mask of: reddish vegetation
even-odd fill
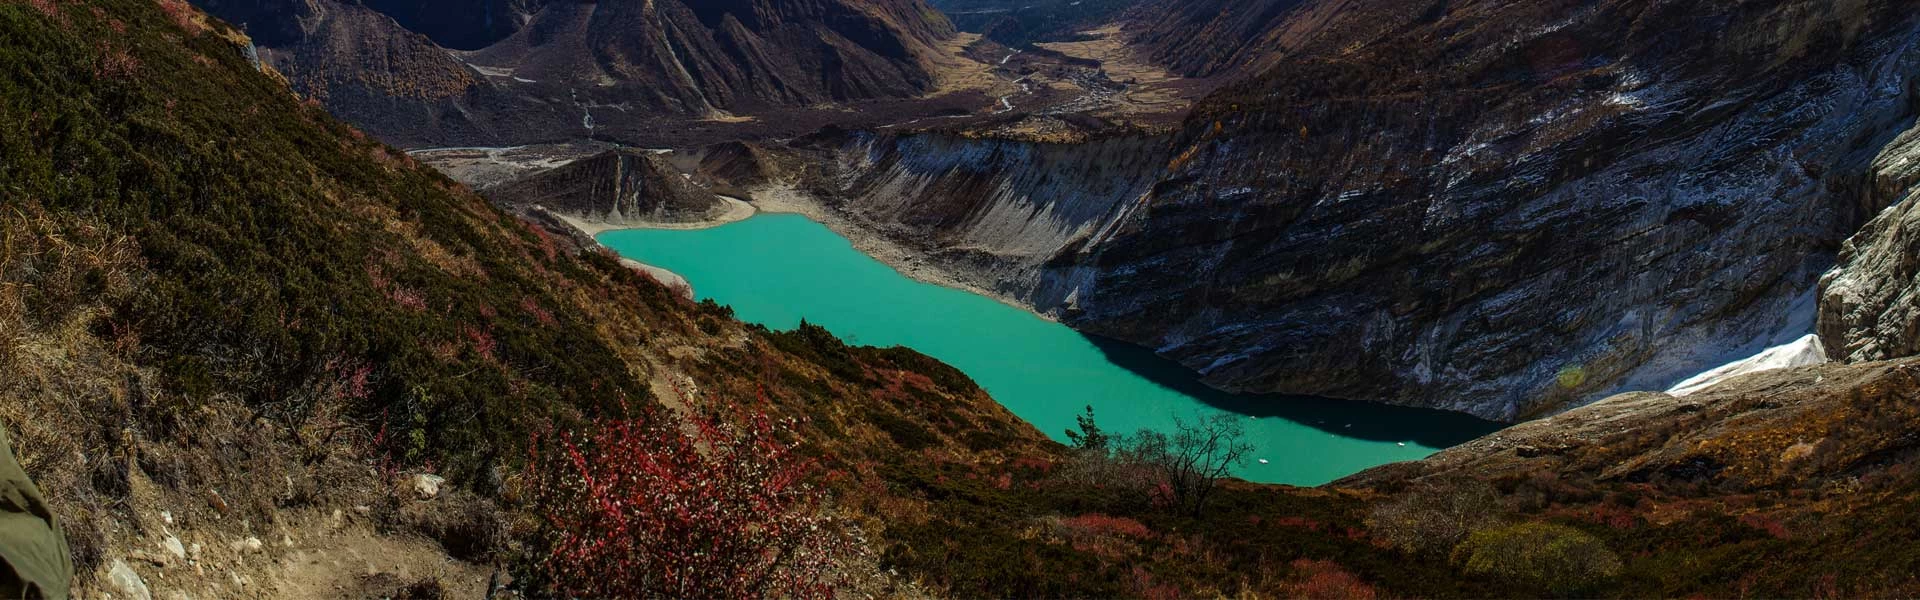
[[[1785,525],[1775,518],[1759,513],[1750,513],[1740,517],[1739,521],[1743,524],[1766,532],[1774,538],[1783,539],[1792,537]]]
[[[123,80],[131,78],[138,70],[140,65],[138,60],[128,53],[126,49],[118,47],[106,41],[98,42],[96,47],[100,54],[94,66],[94,73],[97,78],[104,79]]]
[[[1062,524],[1070,528],[1097,535],[1118,535],[1136,538],[1147,538],[1152,534],[1147,526],[1134,519],[1123,517],[1114,517],[1099,513],[1090,513],[1061,519]]]
[[[823,512],[824,492],[805,483],[816,471],[815,462],[795,455],[796,444],[779,440],[791,437],[791,423],[777,423],[763,414],[753,414],[739,427],[708,417],[693,417],[686,433],[671,425],[635,420],[606,421],[588,435],[562,434],[551,440],[535,440],[527,487],[546,527],[547,558],[539,565],[556,590],[574,597],[830,598],[836,585],[833,559],[851,548]]]
[[[373,370],[371,366],[360,362],[336,359],[328,363],[328,369],[336,373],[338,378],[335,390],[335,397],[346,400],[364,400],[372,396],[370,381]]]
[[[521,307],[536,319],[541,324],[547,326],[553,326],[557,324],[557,321],[551,312],[542,307],[536,299],[531,296],[523,297]]]
[[[1012,468],[1019,469],[1027,469],[1035,471],[1043,475],[1051,473],[1055,465],[1052,461],[1042,458],[1021,456],[1014,459],[1011,463]]]
[[[1133,588],[1144,598],[1148,600],[1179,600],[1188,596],[1177,584],[1159,582],[1143,567],[1136,565],[1132,570]]]
[[[428,307],[425,297],[421,292],[399,285],[386,276],[383,269],[377,264],[369,264],[366,268],[369,279],[375,289],[395,302],[399,306],[416,311],[425,311]]]
[[[399,306],[416,311],[424,311],[428,307],[423,295],[419,292],[410,289],[397,287],[389,291],[389,296]]]
[[[158,5],[171,21],[189,34],[196,36],[205,32],[209,29],[206,24],[196,17],[196,10],[185,0],[156,0]]]
[[[26,4],[45,15],[52,17],[60,17],[59,12],[60,2],[57,0],[26,0]]]
[[[1290,564],[1299,574],[1296,581],[1287,585],[1290,596],[1302,598],[1327,599],[1371,600],[1377,596],[1377,591],[1332,561],[1304,559],[1297,559]]]
[[[521,222],[539,241],[541,251],[549,262],[553,261],[558,255],[558,247],[553,235],[544,228],[523,220]]]
[[[1284,517],[1275,518],[1270,521],[1274,526],[1305,529],[1313,531],[1320,531],[1322,524],[1310,518],[1297,516],[1286,516]]]
[[[497,361],[495,354],[497,344],[491,333],[483,328],[471,326],[465,326],[462,331],[468,339],[474,352],[485,360],[492,362]]]

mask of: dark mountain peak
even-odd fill
[[[330,110],[389,141],[406,145],[471,145],[597,137],[602,131],[648,129],[653,120],[714,118],[866,101],[917,98],[935,90],[935,61],[953,30],[946,20],[919,0],[652,0],[644,1],[514,0],[194,0],[210,12],[250,31],[274,68],[289,74],[297,92],[323,100]]]
[[[725,210],[725,204],[718,196],[692,183],[663,160],[648,151],[623,148],[609,151],[487,190],[486,194],[496,202],[518,208],[538,206],[568,217],[614,224],[701,221]]]

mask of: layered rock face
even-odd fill
[[[584,138],[621,124],[623,130],[645,129],[644,122],[925,95],[935,87],[934,63],[940,44],[954,33],[943,17],[917,0],[651,0],[645,2],[565,0],[436,0],[429,2],[314,0],[195,0],[209,12],[248,28],[273,66],[287,74],[299,92],[322,100],[332,112],[391,142],[411,146],[500,144]]]
[[[495,202],[518,210],[537,206],[561,215],[586,221],[616,225],[689,222],[705,220],[725,210],[725,203],[714,194],[688,181],[657,157],[643,151],[620,149],[573,162],[554,169],[487,189],[484,193]]]
[[[556,89],[577,88],[578,93],[608,104],[631,103],[636,110],[662,110],[694,115],[873,98],[917,96],[930,90],[934,82],[927,61],[940,41],[953,33],[944,20],[916,0],[732,0],[710,1],[660,0],[652,2],[553,2],[515,35],[471,55],[473,63],[512,71],[514,77]]]
[[[287,77],[295,92],[322,102],[334,114],[395,144],[432,145],[452,140],[482,143],[525,136],[562,126],[578,114],[529,105],[450,54],[427,37],[406,29],[389,17],[359,4],[332,0],[199,0],[198,4],[209,13],[244,27],[255,40],[258,58]],[[499,118],[510,110],[521,116],[514,119]]]
[[[803,165],[783,153],[771,151],[757,144],[735,141],[715,145],[702,150],[696,169],[700,176],[723,185],[741,187],[758,187],[792,180],[804,169]]]
[[[1080,327],[1154,347],[1230,390],[1302,393],[1447,408],[1505,420],[1554,411],[1625,389],[1661,389],[1692,374],[1806,333],[1778,331],[1845,238],[1885,200],[1866,191],[1873,160],[1913,118],[1913,75],[1920,72],[1916,16],[1892,2],[1784,2],[1760,6],[1702,0],[1689,2],[1453,3],[1437,17],[1426,3],[1379,3],[1340,13],[1258,78],[1223,90],[1197,109],[1169,174],[1113,231],[1075,255]]]
[[[1838,264],[1821,282],[1820,335],[1838,360],[1869,361],[1920,355],[1920,191],[1914,187],[1920,180],[1920,127],[1905,133],[1875,160],[1875,193],[1900,200],[1866,225],[1842,249]]]
[[[817,190],[839,210],[921,251],[965,282],[1041,308],[1074,304],[1073,291],[1048,274],[1058,266],[1048,264],[1064,248],[1079,248],[1105,233],[1129,205],[1147,191],[1167,157],[1168,138],[1133,134],[1074,144],[1057,144],[1001,139],[977,139],[932,132],[900,135],[861,133],[821,143],[831,156]]]
[[[1233,48],[1188,69],[1205,72],[1258,53],[1263,74],[1224,88],[1199,105],[1168,149],[1132,153],[1100,178],[976,176],[967,167],[1012,142],[894,142],[883,152],[854,152],[851,209],[892,227],[895,235],[994,260],[946,261],[1087,331],[1143,344],[1198,371],[1213,385],[1233,391],[1297,393],[1451,409],[1506,421],[1550,413],[1626,390],[1656,389],[1811,332],[1815,282],[1847,238],[1897,196],[1878,191],[1876,160],[1914,120],[1914,74],[1920,74],[1920,18],[1890,1],[1786,2],[1762,6],[1713,0],[1514,3],[1322,2],[1266,4],[1272,18],[1190,3],[1195,44],[1216,27],[1258,29]],[[996,207],[1027,207],[1030,223],[1051,223],[1053,205],[1102,207],[1080,236],[1034,234],[1017,242],[981,233],[1018,231],[1014,226],[981,227]],[[1049,259],[1006,260],[1052,243],[1061,249]]]
[[[1154,60],[1188,76],[1207,76],[1235,70],[1250,71],[1277,55],[1278,38],[1287,31],[1296,10],[1304,4],[1315,4],[1301,0],[1151,0],[1137,5],[1127,16],[1134,44]],[[1298,29],[1312,30],[1316,24],[1313,19],[1300,19]],[[1321,2],[1329,9],[1339,9],[1336,2]]]
[[[551,0],[362,0],[365,5],[391,17],[410,30],[425,35],[446,48],[460,50],[477,50],[503,39],[517,31]]]

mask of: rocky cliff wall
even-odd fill
[[[1058,314],[1077,328],[1154,348],[1227,390],[1308,394],[1442,408],[1510,420],[1565,410],[1620,391],[1657,389],[1811,332],[1815,283],[1848,237],[1892,200],[1875,164],[1913,123],[1920,62],[1920,19],[1892,1],[1786,2],[1761,7],[1715,0],[1512,3],[1382,2],[1343,12],[1331,0],[1303,4],[1270,33],[1287,47],[1264,74],[1223,89],[1198,107],[1176,139],[1120,152],[1112,141],[1088,150],[1049,149],[1036,160],[1017,144],[920,136],[873,138],[837,165],[846,208],[988,280],[991,288]],[[1097,157],[1116,152],[1084,167],[1049,162],[1069,155]]]
[[[484,194],[496,203],[521,211],[537,206],[560,215],[592,223],[620,226],[703,221],[726,211],[726,204],[715,194],[688,181],[663,160],[642,150],[618,149],[583,159],[543,172],[487,189]]]
[[[1331,24],[1329,29],[1367,32],[1364,47],[1324,40],[1257,78],[1223,90],[1196,110],[1171,172],[1106,240],[1073,258],[1082,311],[1072,324],[1155,348],[1227,390],[1300,393],[1444,408],[1505,420],[1552,412],[1625,390],[1656,389],[1807,332],[1781,331],[1843,241],[1888,199],[1871,193],[1873,162],[1913,120],[1914,76],[1920,73],[1915,18],[1892,2],[1795,2],[1763,7],[1704,1],[1665,4],[1623,1],[1582,7],[1469,3],[1435,21],[1410,3],[1382,3],[1354,15],[1383,25]],[[1433,36],[1456,32],[1447,51],[1435,52]],[[1713,37],[1688,28],[1714,22]]]
[[[1837,266],[1821,280],[1820,335],[1837,359],[1852,361],[1873,361],[1920,355],[1920,190],[1914,187],[1920,180],[1920,126],[1906,132],[1875,159],[1874,193],[1881,198],[1898,199],[1847,242],[1840,254]]]
[[[880,230],[886,236],[921,250],[962,280],[1029,304],[1044,312],[1068,309],[1076,301],[1047,263],[1064,249],[1083,246],[1096,239],[1146,192],[1168,158],[1168,138],[1143,135],[1115,137],[1077,144],[1055,144],[1003,139],[982,139],[932,132],[901,135],[858,133],[830,145],[820,189],[836,209]]]

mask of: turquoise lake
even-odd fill
[[[741,319],[776,329],[792,329],[804,318],[855,344],[910,347],[962,369],[1008,409],[1059,440],[1085,406],[1091,405],[1103,430],[1128,433],[1144,427],[1170,431],[1174,416],[1187,418],[1226,411],[1243,417],[1250,441],[1257,447],[1251,458],[1236,474],[1251,481],[1315,486],[1384,463],[1415,459],[1498,429],[1496,424],[1453,413],[1303,397],[1232,395],[1201,385],[1193,373],[1142,348],[1091,337],[984,296],[913,280],[859,251],[836,232],[796,214],[764,214],[735,223],[702,230],[620,230],[600,234],[599,241],[625,256],[686,276],[700,297],[731,306]]]

